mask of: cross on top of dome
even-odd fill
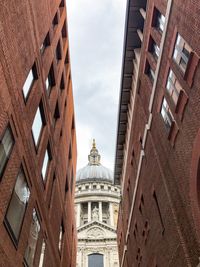
[[[90,154],[88,155],[89,165],[100,165],[100,161],[101,157],[96,147],[96,143],[94,138],[93,140],[92,149],[90,150]]]

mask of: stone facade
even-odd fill
[[[98,254],[103,255],[103,267],[118,267],[118,255],[116,229],[117,226],[118,210],[120,198],[120,191],[119,187],[113,185],[111,172],[100,164],[100,156],[93,146],[89,156],[89,164],[78,172],[75,193],[75,207],[78,237],[77,267],[96,267],[94,266],[90,266],[88,262],[89,256],[93,254]],[[103,173],[106,176],[111,178],[111,179],[101,177]],[[95,167],[95,170],[92,168]]]

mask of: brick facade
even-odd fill
[[[127,4],[127,12],[124,49],[124,57],[117,141],[115,169],[115,182],[122,184],[122,196],[118,224],[118,240],[120,264],[125,267],[136,266],[152,267],[167,266],[179,267],[188,266],[195,267],[199,264],[200,248],[200,201],[199,169],[200,147],[200,110],[199,106],[200,96],[199,86],[200,82],[200,67],[199,63],[200,51],[199,43],[200,21],[198,14],[200,7],[199,1],[180,1],[176,0],[168,1],[161,0],[143,1],[129,0]],[[184,73],[173,57],[178,33],[190,47],[187,65]],[[173,96],[166,90],[168,75],[171,68],[182,90],[178,93],[178,101],[174,103]],[[168,117],[172,116],[171,126],[167,128],[161,113],[163,97],[166,99],[170,112]],[[163,31],[159,31],[154,24],[156,9],[165,16],[165,25]],[[148,45],[151,37],[160,48],[159,58],[155,58]],[[154,72],[155,76],[153,81],[145,70],[147,61]],[[137,42],[137,32],[139,28],[143,35],[143,39]],[[142,18],[141,7],[147,16]],[[139,52],[139,60],[137,60],[137,52]],[[129,97],[124,96],[129,91]]]
[[[33,266],[39,266],[43,239],[45,243],[43,266],[47,267],[60,266],[72,267],[76,265],[76,228],[74,214],[74,195],[76,164],[76,141],[73,98],[67,29],[67,21],[65,1],[56,0],[50,1],[41,0],[27,1],[23,0],[7,1],[0,0],[0,7],[0,103],[0,146],[6,128],[10,125],[14,140],[14,144],[0,179],[0,266],[4,267],[21,266],[25,264],[24,258],[30,231],[33,209],[35,209],[39,218],[40,230],[35,251]],[[6,226],[5,218],[20,167],[22,167],[30,190],[30,195],[23,220],[18,241],[14,242],[11,234]],[[39,139],[39,143],[36,148],[33,140],[32,127],[37,110],[41,104],[45,121]],[[37,75],[25,101],[22,90],[27,76],[34,64],[36,68]],[[47,146],[52,151],[44,182],[41,175],[45,153]],[[51,65],[54,79],[48,92],[45,84]],[[61,223],[63,227],[63,234],[62,241],[59,241]],[[42,47],[47,34],[50,42]],[[56,59],[56,50],[59,39],[60,45]],[[59,252],[59,246],[63,247]],[[56,12],[57,16],[53,23]]]

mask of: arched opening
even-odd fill
[[[94,253],[89,255],[88,256],[88,267],[104,267],[104,262],[103,255],[98,253]]]

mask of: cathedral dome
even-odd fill
[[[95,140],[93,140],[93,145],[89,155],[88,154],[88,159],[89,161],[87,165],[79,170],[77,173],[77,181],[80,181],[86,179],[100,179],[113,180],[113,175],[112,171],[102,165],[101,166],[100,159],[101,157],[96,148]]]

